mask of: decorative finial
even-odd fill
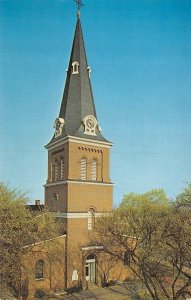
[[[74,0],[74,1],[76,4],[78,9],[77,10],[77,16],[79,19],[80,15],[80,8],[85,5],[82,3],[82,0]]]

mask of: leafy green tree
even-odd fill
[[[177,197],[176,202],[177,207],[187,208],[191,209],[191,183],[188,183],[188,184],[184,189]]]
[[[133,194],[129,194],[124,197],[120,208],[107,215],[98,218],[96,225],[97,238],[104,247],[105,251],[125,262],[127,252],[130,259],[129,268],[141,282],[145,285],[151,296],[154,300],[165,299],[183,299],[190,294],[191,284],[191,270],[190,266],[191,250],[190,210],[177,209],[177,203],[168,200],[167,196],[163,190],[153,190],[142,195]]]
[[[37,242],[55,237],[58,235],[59,225],[55,223],[50,214],[45,211],[38,213],[32,213],[26,206],[27,197],[16,190],[12,190],[3,184],[0,184],[0,260],[0,276],[1,288],[8,288],[15,292],[19,300],[21,297],[21,287],[22,283],[21,281],[22,275],[21,275],[23,256],[26,252],[31,251],[33,247]],[[24,247],[28,245],[32,245],[29,247]]]
[[[147,192],[143,194],[139,194],[131,193],[124,195],[121,203],[120,207],[123,208],[130,206],[132,207],[133,206],[137,207],[141,205],[154,205],[156,206],[158,204],[160,206],[168,207],[169,203],[169,199],[168,199],[164,190],[162,189],[154,189],[152,190]]]

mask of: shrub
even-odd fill
[[[42,289],[37,289],[35,292],[35,298],[39,299],[44,297],[45,295],[46,297],[46,294],[44,290]]]

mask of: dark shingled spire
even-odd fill
[[[89,69],[88,67],[85,49],[82,31],[80,19],[79,14],[78,14],[75,32],[71,54],[68,68],[67,72],[67,76],[64,90],[62,102],[60,110],[59,117],[64,119],[64,125],[63,129],[62,134],[57,137],[53,137],[52,141],[50,143],[61,138],[65,136],[71,136],[94,140],[103,141],[108,142],[101,134],[98,125],[95,131],[96,135],[90,135],[84,134],[84,129],[83,118],[87,116],[87,115],[91,115],[97,119],[93,96],[89,74]],[[79,65],[79,73],[73,75],[73,68],[72,64],[76,61]]]
[[[87,115],[93,115],[96,119],[96,114],[91,85],[89,77],[88,67],[83,38],[81,26],[80,22],[80,18],[78,18],[77,21],[74,39],[71,54],[70,60],[68,68],[67,76],[63,98],[60,111],[59,117],[64,118],[65,122],[65,130],[68,135],[75,135],[80,127],[83,118]],[[72,62],[79,62],[79,74],[72,74]]]

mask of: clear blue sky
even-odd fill
[[[98,117],[104,136],[114,143],[111,152],[111,179],[115,183],[114,194],[115,206],[126,192],[142,192],[155,188],[164,188],[170,197],[174,197],[191,179],[191,0],[86,0],[81,14],[81,18],[89,65],[92,69],[92,82]],[[1,142],[0,154],[1,172],[1,181],[27,192],[31,200],[44,198],[43,186],[47,173],[47,154],[43,146],[48,143],[53,134],[53,122],[58,115],[65,77],[76,21],[76,8],[72,0],[0,0],[0,57],[1,71],[0,76],[1,98],[0,110],[1,126],[0,134]]]

